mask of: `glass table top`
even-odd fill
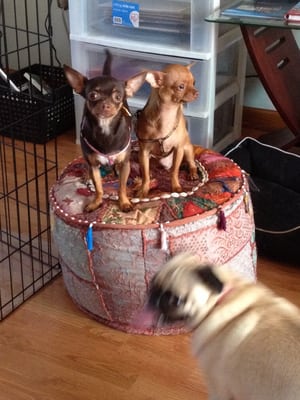
[[[218,9],[212,14],[205,18],[206,22],[225,23],[229,24],[248,25],[261,26],[279,28],[300,30],[300,22],[296,23],[297,22],[287,22],[284,18],[280,19],[275,19],[258,17],[240,16],[232,16],[222,15],[222,9]],[[258,2],[254,0],[250,0],[246,3],[253,4]],[[235,4],[238,2],[236,1],[231,4]],[[224,8],[228,8],[228,6]]]

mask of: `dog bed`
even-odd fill
[[[84,206],[93,197],[93,187],[86,183],[87,166],[82,157],[72,161],[64,170],[58,180],[51,189],[50,198],[53,219],[53,235],[58,249],[65,285],[74,302],[84,311],[97,320],[114,328],[128,332],[151,335],[180,333],[186,329],[180,324],[172,324],[168,326],[136,328],[132,322],[135,315],[144,305],[150,280],[168,258],[182,251],[197,253],[203,260],[220,264],[226,263],[249,279],[254,280],[256,276],[256,253],[252,207],[247,180],[243,172],[237,164],[220,154],[200,147],[195,147],[195,158],[199,173],[199,181],[188,181],[187,166],[183,164],[180,173],[180,179],[183,189],[182,193],[170,193],[170,175],[155,163],[151,165],[152,176],[150,197],[142,200],[134,197],[134,192],[139,183],[139,165],[137,159],[137,142],[132,142],[131,171],[128,183],[129,194],[135,206],[132,212],[124,213],[119,210],[117,200],[118,180],[113,171],[101,169],[104,184],[105,198],[100,208],[91,214],[83,212]]]
[[[250,185],[253,204],[255,224],[256,224],[256,237],[257,247],[259,254],[286,261],[299,265],[300,221],[300,156],[282,150],[260,142],[251,138],[246,138],[227,149],[225,153],[242,167],[250,175],[254,185]]]

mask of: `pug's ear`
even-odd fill
[[[223,289],[224,285],[222,281],[219,278],[214,272],[212,267],[208,265],[206,266],[202,266],[195,270],[197,277],[208,287],[213,291],[217,293],[221,293]]]

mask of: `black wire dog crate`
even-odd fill
[[[60,268],[57,254],[52,244],[48,198],[49,189],[58,177],[57,143],[56,135],[74,125],[74,112],[72,91],[66,84],[52,41],[51,8],[52,0],[0,0],[0,52],[1,56],[0,73],[0,321],[60,273]]]

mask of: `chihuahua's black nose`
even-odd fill
[[[107,103],[103,103],[102,106],[103,110],[110,110],[111,108],[111,104]]]

